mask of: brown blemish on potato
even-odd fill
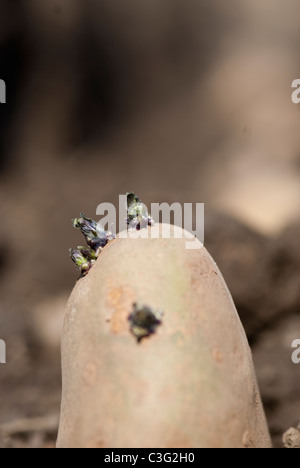
[[[260,395],[255,385],[253,385],[253,402],[256,407],[259,407],[260,403]]]
[[[182,333],[181,332],[177,332],[172,335],[172,340],[175,344],[176,346],[181,347],[184,345],[184,337]]]
[[[95,385],[97,376],[97,366],[93,363],[91,362],[86,365],[86,366],[83,373],[83,378],[85,385],[89,386],[87,387],[92,387]]]
[[[113,334],[128,334],[128,316],[136,299],[135,293],[132,288],[126,287],[110,287],[107,297],[107,303],[109,308],[113,309],[112,316],[108,319],[110,322],[110,329]]]
[[[175,448],[179,448],[177,447],[189,449],[190,448],[194,448],[192,443],[185,434],[184,434],[179,430],[175,430],[168,439],[169,439],[168,443],[165,446],[165,448],[171,448],[169,449]]]
[[[243,435],[242,442],[244,448],[254,448],[255,446],[254,441],[252,439],[249,431],[245,431]]]
[[[87,443],[85,448],[92,449],[105,448],[106,446],[106,444],[104,440],[102,439],[97,439],[99,440],[91,441]]]
[[[199,281],[195,273],[192,277],[191,281],[192,287],[192,288],[197,294],[201,295],[203,292],[203,286]]]
[[[223,363],[224,359],[224,357],[222,353],[219,349],[215,348],[212,353],[213,355],[214,360],[219,364]]]
[[[145,381],[139,381],[139,382],[136,389],[134,401],[135,405],[142,405],[145,400],[149,391],[149,383]]]

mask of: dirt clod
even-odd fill
[[[288,429],[283,436],[283,443],[285,448],[291,449],[296,448],[300,448],[300,425],[298,429],[292,428]]]

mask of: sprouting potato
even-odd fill
[[[58,444],[59,448],[149,448],[173,448],[222,447],[231,448],[270,447],[271,443],[258,388],[248,343],[230,294],[216,265],[204,247],[194,250],[186,250],[186,238],[180,239],[147,239],[117,238],[106,245],[88,275],[78,281],[70,297],[66,313],[62,343],[63,392]]]

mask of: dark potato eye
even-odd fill
[[[133,312],[129,315],[128,319],[130,323],[130,329],[131,333],[135,336],[138,342],[139,342],[144,338],[149,336],[155,333],[158,326],[162,323],[160,318],[156,315],[150,307],[146,306],[139,307],[137,304],[133,304]]]

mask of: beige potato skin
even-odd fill
[[[269,448],[271,444],[260,397],[248,343],[230,294],[216,265],[204,247],[197,250],[186,250],[186,239],[118,239],[107,246],[88,275],[78,281],[72,293],[67,307],[62,342],[62,363],[63,385],[61,415],[57,447],[62,448],[196,448],[214,447],[219,448]],[[162,321],[155,334],[139,343],[130,332],[128,317],[135,302],[165,311]]]

